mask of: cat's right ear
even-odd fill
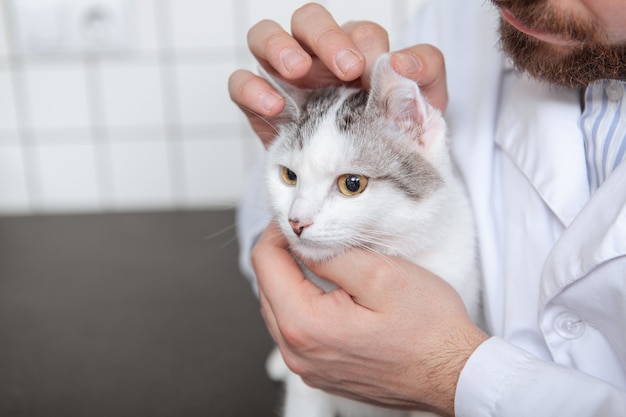
[[[307,96],[310,91],[301,89],[289,83],[280,77],[268,73],[263,67],[259,67],[258,71],[260,76],[269,82],[281,95],[285,100],[285,106],[282,112],[278,115],[272,118],[272,120],[279,123],[291,121],[297,119],[300,115]]]
[[[444,136],[445,130],[445,124],[440,111],[430,105],[421,92],[416,82],[400,75],[391,66],[391,54],[383,54],[375,63],[372,74],[371,89],[367,106],[378,109],[389,122],[390,127],[411,133],[419,146],[419,150],[428,150],[437,139]]]

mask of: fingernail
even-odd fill
[[[281,52],[281,60],[285,68],[290,73],[297,65],[306,60],[306,58],[300,51],[293,49],[286,49]]]
[[[414,56],[410,54],[400,53],[395,53],[393,56],[392,66],[394,70],[405,77],[412,78],[411,76],[416,73],[421,69],[421,62]]]
[[[340,70],[345,74],[354,66],[360,62],[361,58],[349,49],[345,49],[338,52],[335,57],[335,61]]]
[[[277,103],[281,101],[283,99],[271,93],[263,93],[260,97],[261,106],[269,113],[270,113]]]

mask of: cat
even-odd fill
[[[277,137],[267,149],[265,172],[265,192],[270,211],[288,240],[290,249],[298,258],[321,262],[354,247],[360,247],[384,256],[396,256],[413,262],[434,272],[450,283],[461,295],[470,315],[476,322],[480,322],[480,289],[472,211],[462,183],[457,176],[450,154],[445,122],[441,113],[427,102],[416,83],[401,76],[392,69],[389,54],[384,54],[374,63],[370,91],[343,86],[303,90],[265,74],[266,78],[286,98],[285,110],[273,121],[277,126]],[[407,412],[383,409],[330,395],[309,387],[287,369],[276,350],[267,361],[270,377],[285,381],[284,417],[329,417],[406,416]],[[305,269],[306,276],[326,291],[336,288],[334,284],[317,277]]]

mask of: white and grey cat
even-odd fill
[[[335,256],[352,247],[361,247],[384,256],[391,255],[409,260],[434,272],[446,280],[459,292],[472,318],[478,321],[480,316],[480,290],[475,238],[471,209],[462,184],[457,177],[450,155],[445,122],[440,112],[426,101],[415,83],[397,74],[392,68],[388,54],[378,59],[373,70],[370,92],[344,87],[330,87],[311,90],[302,90],[270,78],[270,82],[286,97],[287,105],[277,120],[278,135],[267,151],[265,178],[267,200],[274,218],[288,239],[291,249],[298,257],[319,261]],[[287,369],[276,351],[268,362],[268,371],[273,378],[285,380],[286,388],[284,417],[329,417],[404,416],[406,412],[382,409],[329,395],[309,387]],[[327,291],[333,289],[333,285],[309,274],[310,278]],[[418,316],[406,320],[420,320]]]

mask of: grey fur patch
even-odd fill
[[[420,156],[416,158],[400,160],[396,163],[392,164],[391,168],[386,175],[379,177],[378,179],[392,184],[414,200],[420,200],[428,197],[444,185],[444,180],[433,166]]]
[[[370,178],[380,181],[384,181],[397,188],[414,200],[420,200],[426,198],[444,185],[444,181],[438,170],[417,151],[417,138],[412,137],[419,129],[408,131],[393,128],[391,123],[385,117],[382,109],[366,106],[368,97],[367,92],[359,92],[347,98],[337,113],[337,125],[342,133],[353,142],[354,156],[353,164],[368,171]]]
[[[418,152],[415,150],[416,145],[405,139],[385,138],[385,133],[381,133],[378,137],[361,144],[362,146],[357,154],[356,165],[367,167],[372,170],[371,178],[378,181],[383,181],[400,190],[413,200],[421,200],[431,195],[444,185],[444,181],[438,170]]]
[[[346,132],[350,130],[355,123],[358,123],[364,114],[369,95],[367,91],[363,90],[360,90],[346,98],[336,113],[336,123],[340,132]]]
[[[302,105],[302,107],[298,117],[279,123],[280,143],[274,144],[287,152],[294,150],[301,150],[305,144],[315,132],[323,118],[341,97],[337,87],[327,87],[313,90],[309,93]]]
[[[330,108],[334,106],[340,97],[338,89],[334,87],[314,89],[307,98],[303,105],[300,117],[288,124],[287,128],[292,142],[291,145],[294,149],[302,149],[307,140],[315,133],[321,121],[328,112]]]

